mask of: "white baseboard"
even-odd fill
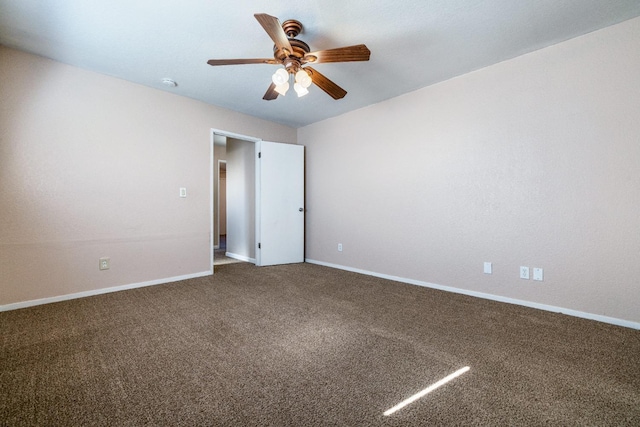
[[[480,298],[513,304],[572,316],[602,322],[634,329],[640,329],[640,323],[626,320],[579,311],[561,307],[554,306],[523,300],[516,299],[480,292],[473,291],[447,286],[411,279],[368,271],[336,264],[328,263],[311,259],[305,259],[305,262],[362,274],[400,282],[415,285],[446,291]]]
[[[186,275],[160,279],[149,281],[118,286],[93,290],[64,295],[21,302],[3,305],[0,305],[0,312],[14,310],[39,305],[80,298],[114,292],[150,286],[174,282],[211,275],[212,271],[203,272]]]
[[[245,256],[232,253],[228,252],[225,252],[225,256],[242,261],[251,263],[255,264],[256,262],[255,258],[250,258]]]

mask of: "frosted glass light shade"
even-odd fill
[[[273,83],[278,86],[279,85],[283,85],[284,83],[288,83],[289,78],[289,74],[285,69],[281,68],[280,68],[273,74],[272,79]]]
[[[276,84],[275,89],[276,92],[283,96],[285,96],[285,95],[289,88],[290,87],[289,82],[286,81],[282,84]]]
[[[307,88],[311,85],[312,81],[311,77],[309,76],[307,72],[302,69],[301,69],[296,73],[295,78],[296,82],[300,84],[303,88]]]
[[[301,97],[309,93],[309,92],[306,87],[302,86],[301,84],[296,82],[294,85],[294,89],[299,97]]]

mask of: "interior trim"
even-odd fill
[[[87,297],[108,293],[144,287],[163,284],[201,277],[212,275],[212,270],[203,272],[148,281],[124,285],[99,289],[63,295],[45,298],[14,303],[4,305],[0,305],[0,312],[20,309],[40,305]]]
[[[225,256],[238,260],[251,263],[256,264],[256,258],[252,258],[241,255],[236,254],[229,252],[225,252]]]
[[[305,262],[367,275],[409,284],[431,288],[475,297],[528,307],[553,312],[615,325],[640,330],[640,323],[576,310],[506,297],[481,292],[473,291],[447,286],[411,279],[378,273],[345,266],[305,258]]]

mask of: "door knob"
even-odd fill
[[[301,208],[303,207],[299,208],[299,212],[303,212],[303,208]]]

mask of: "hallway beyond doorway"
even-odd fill
[[[243,261],[232,258],[226,256],[226,234],[224,235],[220,235],[219,242],[219,247],[214,250],[214,266],[219,265],[229,264],[243,262]]]

